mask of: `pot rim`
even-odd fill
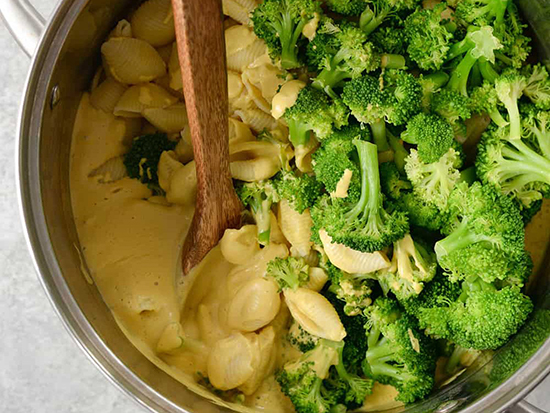
[[[43,112],[50,99],[49,82],[51,74],[67,35],[75,20],[86,5],[88,0],[68,0],[59,2],[47,23],[31,63],[25,86],[16,134],[16,166],[18,205],[27,245],[38,277],[54,310],[73,339],[92,363],[120,390],[136,403],[152,412],[167,413],[174,412],[191,413],[178,406],[154,390],[124,365],[106,345],[88,322],[71,293],[65,281],[53,250],[47,227],[42,201],[39,171],[39,145]],[[519,401],[550,373],[550,338],[511,378],[460,411],[464,413],[474,413],[482,411],[501,411]],[[442,413],[449,410],[441,408],[437,411]]]

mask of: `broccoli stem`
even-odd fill
[[[301,19],[299,23],[295,24],[290,13],[287,11],[281,14],[281,19],[278,23],[273,23],[273,26],[277,33],[278,33],[281,45],[281,66],[285,69],[289,69],[296,68],[301,66],[299,60],[297,42],[306,23],[306,19]]]
[[[422,77],[426,81],[430,81],[433,86],[433,90],[436,90],[444,86],[449,80],[449,75],[443,71],[439,71]]]
[[[336,96],[332,90],[338,84],[347,79],[351,78],[349,73],[338,69],[334,69],[330,70],[325,67],[318,75],[313,82],[312,86],[319,90],[323,90],[332,97]]]
[[[255,199],[251,204],[251,208],[253,212],[257,227],[258,241],[261,245],[268,245],[270,240],[271,214],[270,216],[271,206],[271,202],[266,199]]]
[[[469,51],[461,61],[458,65],[452,72],[451,77],[448,84],[449,89],[462,94],[465,96],[468,96],[467,87],[469,75],[473,67],[477,60]]]
[[[510,98],[512,99],[504,99],[503,103],[509,114],[510,139],[515,140],[521,140],[521,119],[518,105],[517,103],[517,99]]]
[[[449,254],[458,249],[461,249],[477,243],[486,241],[492,243],[493,241],[490,237],[483,235],[470,232],[466,220],[463,220],[453,232],[446,237],[436,243],[434,249],[438,258],[440,258]]]
[[[499,75],[495,70],[490,62],[486,59],[482,57],[482,58],[479,59],[478,66],[482,75],[483,79],[491,83],[494,83],[496,79],[497,79]]]
[[[470,185],[477,179],[475,166],[471,166],[461,171],[460,172],[460,178],[458,182],[466,182]]]
[[[495,110],[488,114],[493,122],[498,126],[502,128],[506,127],[508,124],[508,120],[507,122],[499,111],[496,107]]]
[[[389,132],[387,134],[388,141],[390,146],[394,152],[394,163],[396,164],[397,168],[401,173],[406,173],[404,168],[405,164],[405,159],[408,157],[409,153],[404,147],[400,140],[398,139]]]
[[[374,142],[378,148],[378,152],[383,152],[389,150],[390,148],[388,144],[387,138],[386,125],[385,121],[383,119],[379,119],[374,123],[370,124]]]
[[[382,54],[381,57],[380,64],[382,68],[393,69],[400,69],[405,67],[406,63],[405,59],[402,55],[394,54]]]
[[[461,363],[461,359],[462,355],[468,352],[469,350],[457,345],[455,345],[455,347],[453,351],[446,364],[445,370],[447,374],[453,374]]]
[[[480,86],[483,82],[483,80],[481,72],[479,65],[479,60],[473,67],[470,73],[469,77],[469,81],[472,86]]]
[[[295,148],[298,146],[302,146],[306,145],[309,141],[311,128],[306,123],[297,121],[293,119],[287,119],[287,123],[289,130],[289,137],[292,144]]]
[[[506,185],[513,191],[515,185],[518,189],[531,182],[542,182],[550,184],[550,160],[538,154],[528,146],[521,140],[514,140],[510,142],[516,150],[512,148],[508,147],[503,148],[502,153],[505,159],[499,162],[501,171],[500,177],[504,181],[520,176],[515,183]]]

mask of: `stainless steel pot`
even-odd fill
[[[18,135],[18,167],[20,206],[27,232],[27,240],[42,283],[55,309],[76,342],[102,372],[130,397],[151,411],[160,412],[196,412],[217,411],[213,404],[193,394],[172,378],[157,368],[132,346],[118,328],[94,285],[86,279],[81,269],[78,241],[73,221],[69,193],[69,153],[74,116],[82,91],[86,90],[99,60],[99,45],[108,32],[135,2],[128,0],[62,0],[47,25],[27,0],[0,0],[0,13],[14,37],[32,60],[20,116]],[[519,412],[535,412],[539,410],[522,400],[550,371],[550,339],[522,368],[502,384],[488,382],[483,369],[471,371],[421,404],[407,408],[407,412],[495,412],[507,409]],[[550,272],[547,266],[539,288],[538,306],[548,297]],[[548,45],[548,37],[538,35]]]

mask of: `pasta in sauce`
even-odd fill
[[[173,21],[169,0],[149,0],[141,5],[128,20],[122,20],[102,47],[104,72],[98,72],[96,87],[82,97],[74,128],[71,155],[71,193],[73,210],[83,255],[91,276],[123,332],[148,359],[194,391],[220,404],[242,411],[293,412],[293,405],[281,392],[274,378],[274,371],[299,354],[285,339],[292,317],[309,333],[332,340],[341,340],[346,333],[333,307],[319,292],[328,279],[326,272],[318,266],[318,254],[311,241],[311,218],[308,210],[301,214],[292,209],[285,200],[269,214],[272,224],[269,245],[261,248],[257,240],[258,227],[251,223],[237,230],[227,230],[219,245],[185,278],[181,272],[179,254],[193,214],[196,178],[174,38]],[[282,70],[269,59],[264,42],[257,38],[250,27],[249,13],[257,5],[255,0],[223,0],[224,12],[233,19],[225,32],[229,78],[230,133],[229,137],[231,172],[235,179],[250,182],[271,178],[292,158],[302,172],[311,171],[311,152],[315,150],[315,143],[294,153],[288,142],[286,124],[280,119],[286,108],[292,106],[305,83],[300,80],[285,81]],[[123,165],[123,158],[133,137],[150,132],[163,132],[176,143],[174,150],[162,153],[158,166],[160,192],[154,193],[138,180],[128,177]],[[310,282],[301,288],[282,294],[273,280],[264,277],[268,261],[289,256],[302,257],[310,264]],[[321,240],[330,259],[349,272],[365,272],[389,266],[390,262],[384,253],[362,254],[332,243],[327,233],[321,233]],[[361,411],[396,407],[394,387],[376,384]],[[234,390],[242,397],[237,400],[222,399],[210,392],[203,378],[220,390]],[[256,139],[266,127],[280,142]]]

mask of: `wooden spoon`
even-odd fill
[[[222,9],[220,0],[172,0],[180,65],[183,81],[183,89],[188,115],[197,173],[197,194],[195,214],[183,248],[182,261],[183,271],[185,275],[203,259],[208,252],[216,245],[227,228],[234,228],[239,226],[242,206],[234,190],[229,167],[227,79]]]

